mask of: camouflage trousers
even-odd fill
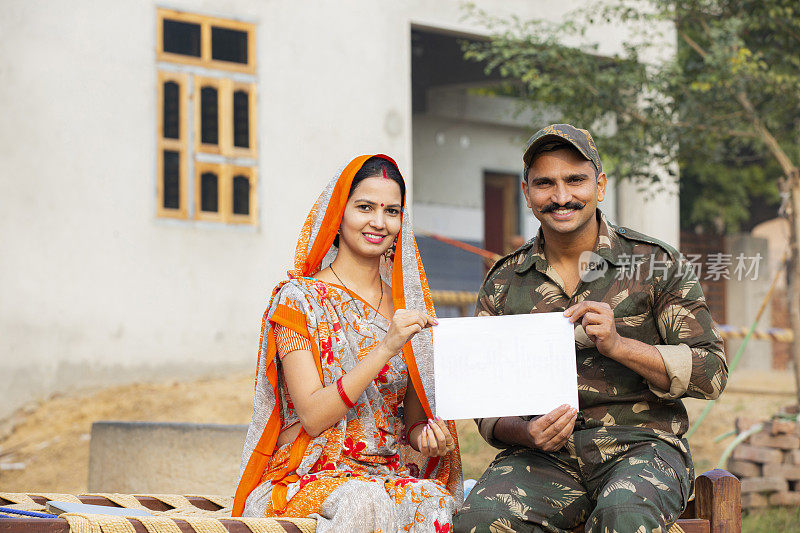
[[[684,440],[669,436],[679,448],[646,429],[602,427],[575,431],[564,448],[558,452],[543,452],[515,446],[500,453],[474,487],[454,520],[454,532],[568,532],[585,522],[585,531],[608,533],[665,533],[684,510],[693,485],[694,474],[690,456]]]

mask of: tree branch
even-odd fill
[[[779,163],[786,176],[791,178],[797,175],[798,169],[792,162],[770,131],[766,127],[758,115],[755,108],[747,96],[744,92],[737,92],[735,95],[736,99],[748,114],[753,124],[755,131],[762,139],[769,150]],[[704,60],[709,54],[695,41],[682,30],[678,30],[679,34],[683,40],[699,54]]]
[[[782,20],[780,18],[776,19],[777,23],[789,33],[794,39],[800,43],[800,35],[799,35],[788,25]]]
[[[695,41],[690,37],[682,30],[677,30],[682,39],[700,55],[704,59],[707,57],[708,53]]]
[[[707,36],[711,39],[711,31],[705,19],[706,18],[700,18],[700,22],[703,29]]]
[[[688,122],[677,122],[672,124],[677,127],[683,127],[703,131],[721,131],[721,132],[731,136],[738,137],[752,138],[757,137],[756,133],[751,131],[726,129],[722,130],[718,127],[701,124],[696,124]]]
[[[747,96],[744,92],[738,92],[735,97],[748,114],[756,131],[765,143],[767,147],[779,163],[785,175],[791,179],[798,173],[798,169],[787,155],[778,142],[764,124],[758,115],[755,108]]]

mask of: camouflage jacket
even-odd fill
[[[727,383],[727,369],[721,337],[711,317],[699,283],[691,266],[676,250],[662,242],[629,229],[611,225],[598,210],[600,225],[595,251],[595,271],[584,273],[572,297],[565,292],[561,278],[545,259],[542,232],[519,249],[498,261],[488,274],[478,294],[476,316],[565,311],[570,306],[585,300],[607,302],[614,311],[616,329],[620,335],[655,346],[661,354],[671,383],[670,390],[661,390],[632,370],[600,353],[578,323],[575,330],[579,399],[579,414],[575,430],[598,427],[634,426],[651,429],[660,434],[679,437],[688,430],[688,415],[680,398],[684,396],[708,399],[717,398]],[[482,436],[493,446],[506,447],[492,436],[497,418],[476,419]]]

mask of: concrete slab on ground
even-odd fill
[[[200,494],[226,495],[233,494],[238,477],[242,449],[247,429],[246,425],[201,424],[166,422],[132,422],[101,421],[92,423],[89,461],[88,491],[93,492]]]

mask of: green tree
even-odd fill
[[[748,230],[759,223],[775,217],[781,206],[781,197],[777,177],[781,176],[781,171],[777,163],[770,156],[751,150],[750,143],[732,142],[720,145],[697,139],[695,145],[680,148],[680,220],[682,229],[694,229],[701,227],[715,233],[734,233],[743,229]]]
[[[465,43],[465,58],[485,63],[487,71],[496,71],[509,80],[505,89],[533,108],[556,107],[566,122],[591,126],[598,145],[617,178],[638,178],[657,183],[680,167],[693,198],[682,214],[687,222],[733,230],[749,218],[752,197],[779,207],[783,196],[782,214],[789,218],[791,230],[789,277],[789,306],[795,339],[793,350],[799,395],[800,391],[800,257],[798,246],[800,223],[800,8],[796,0],[612,0],[566,15],[561,22],[494,18],[468,4],[466,16],[491,29],[491,39]],[[600,43],[590,40],[599,27],[612,29],[615,37],[623,34],[623,53],[611,56],[601,54]],[[565,46],[565,42],[580,41],[579,46]]]

